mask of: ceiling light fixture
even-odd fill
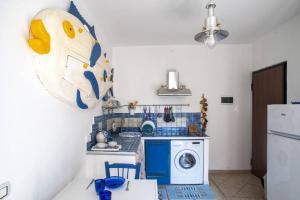
[[[229,33],[228,31],[221,29],[221,24],[218,20],[216,16],[214,16],[214,10],[216,6],[216,4],[212,1],[214,0],[210,0],[210,1],[206,6],[207,11],[208,9],[208,17],[205,19],[204,24],[204,25],[201,32],[195,35],[194,39],[199,42],[203,43],[207,46],[211,48],[212,48],[217,44],[215,43],[226,38],[227,36],[228,38]]]

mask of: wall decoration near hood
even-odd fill
[[[108,100],[110,96],[113,96],[113,69],[111,69],[110,64],[98,41],[95,33],[94,26],[89,25],[85,19],[81,15],[72,1],[68,11],[56,9],[46,9],[39,12],[32,20],[30,26],[30,36],[28,40],[28,44],[34,53],[35,70],[39,79],[48,92],[57,98],[69,104],[74,105],[82,109],[86,109],[94,107],[102,100]]]
[[[207,124],[208,122],[207,117],[208,105],[207,100],[204,95],[205,94],[202,94],[201,101],[200,100],[201,110],[201,122],[202,132],[205,133],[207,128]]]
[[[157,91],[157,95],[162,96],[191,96],[192,94],[190,89],[187,89],[185,85],[180,85],[179,82],[179,73],[175,70],[169,70],[167,76],[167,85],[162,85]]]

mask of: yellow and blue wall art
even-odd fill
[[[101,100],[108,100],[113,94],[113,76],[114,70],[110,67],[110,63],[103,50],[99,41],[96,36],[94,26],[89,25],[85,19],[81,15],[72,0],[68,12],[63,10],[55,9],[46,9],[39,12],[32,20],[30,24],[30,32],[28,44],[33,51],[34,63],[36,73],[39,79],[48,92],[57,98],[67,103],[78,107],[82,109],[94,108]]]

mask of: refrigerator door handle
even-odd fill
[[[281,115],[283,117],[284,117],[288,114],[282,112]]]
[[[269,134],[275,135],[288,138],[298,140],[300,140],[300,136],[298,135],[291,134],[287,133],[280,132],[272,130],[269,130],[268,133]]]

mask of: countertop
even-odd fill
[[[200,134],[196,136],[190,136],[185,134],[183,135],[166,136],[159,135],[151,136],[142,136],[142,140],[190,140],[205,139],[209,139],[209,136],[203,133]]]
[[[122,147],[119,151],[103,151],[91,150],[87,150],[86,154],[91,155],[124,155],[133,156],[137,154],[141,139],[144,140],[199,140],[200,139],[205,140],[210,138],[205,134],[201,134],[198,136],[191,136],[184,134],[186,135],[166,136],[157,135],[155,136],[145,136],[133,138],[123,137],[121,137],[117,135],[113,135],[113,141],[115,141],[119,144],[123,146]]]
[[[209,139],[209,136],[203,136],[205,137],[201,136],[154,136],[150,137],[143,137],[140,139],[145,140],[198,140]]]
[[[139,147],[141,138],[139,137],[133,138],[121,137],[117,135],[113,135],[113,141],[115,141],[119,144],[123,146],[122,147],[119,151],[105,151],[89,150],[85,153],[87,154],[104,155],[136,155],[137,152]]]

